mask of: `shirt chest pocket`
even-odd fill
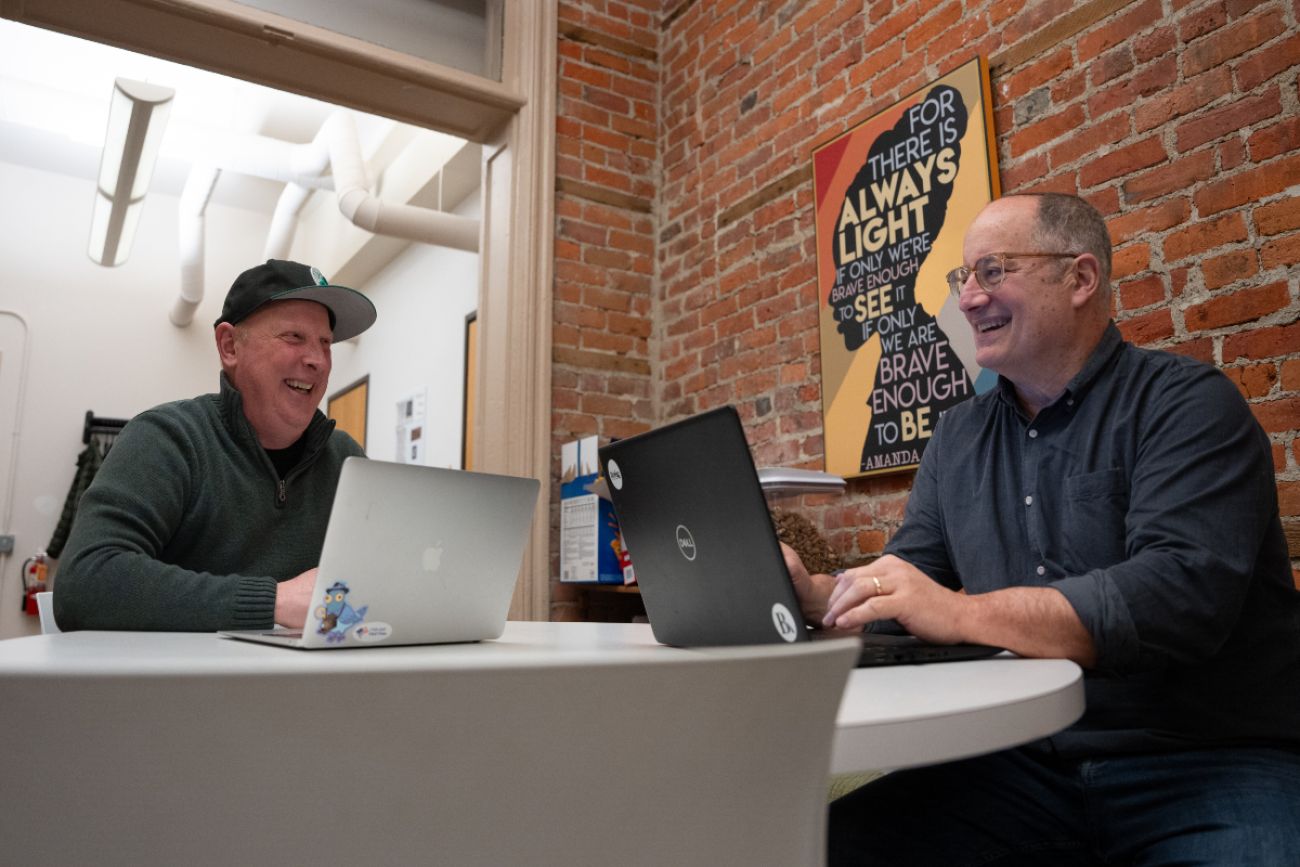
[[[1064,519],[1061,528],[1064,558],[1068,571],[1076,573],[1112,565],[1124,559],[1126,548],[1126,518],[1129,506],[1128,481],[1122,468],[1114,468],[1066,477]]]

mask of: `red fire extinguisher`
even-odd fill
[[[24,592],[23,609],[26,614],[32,616],[39,616],[36,594],[45,591],[47,584],[48,563],[46,553],[42,551],[37,553],[23,563],[22,572]]]

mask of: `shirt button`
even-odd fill
[[[1045,566],[1039,565],[1036,570],[1036,573],[1040,576],[1044,575],[1046,572]]]
[[[1026,506],[1032,505],[1033,501],[1033,496],[1026,496],[1024,500]]]
[[[1028,436],[1032,439],[1038,437],[1038,431],[1035,429],[1030,429],[1028,432]]]

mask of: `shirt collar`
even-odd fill
[[[1122,335],[1112,319],[1107,325],[1100,339],[1078,373],[1070,380],[1058,401],[1067,399],[1071,402],[1087,389],[1125,343]],[[1019,406],[1014,384],[1000,374],[998,378],[999,398],[1009,406],[1019,411]]]

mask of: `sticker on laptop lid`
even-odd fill
[[[345,640],[349,631],[355,626],[363,622],[368,609],[368,605],[355,609],[347,599],[350,589],[346,583],[336,580],[326,591],[322,603],[313,611],[318,622],[317,633],[325,636],[327,643],[340,643]]]
[[[615,460],[612,459],[607,462],[607,472],[609,480],[616,490],[621,490],[623,486],[623,476],[620,468]]]
[[[772,620],[778,634],[785,642],[796,642],[798,635],[798,623],[788,608],[781,603],[776,603],[772,606],[771,613]]]
[[[374,643],[386,640],[392,637],[393,631],[389,623],[375,621],[362,623],[353,627],[351,631],[351,637],[360,643]]]

